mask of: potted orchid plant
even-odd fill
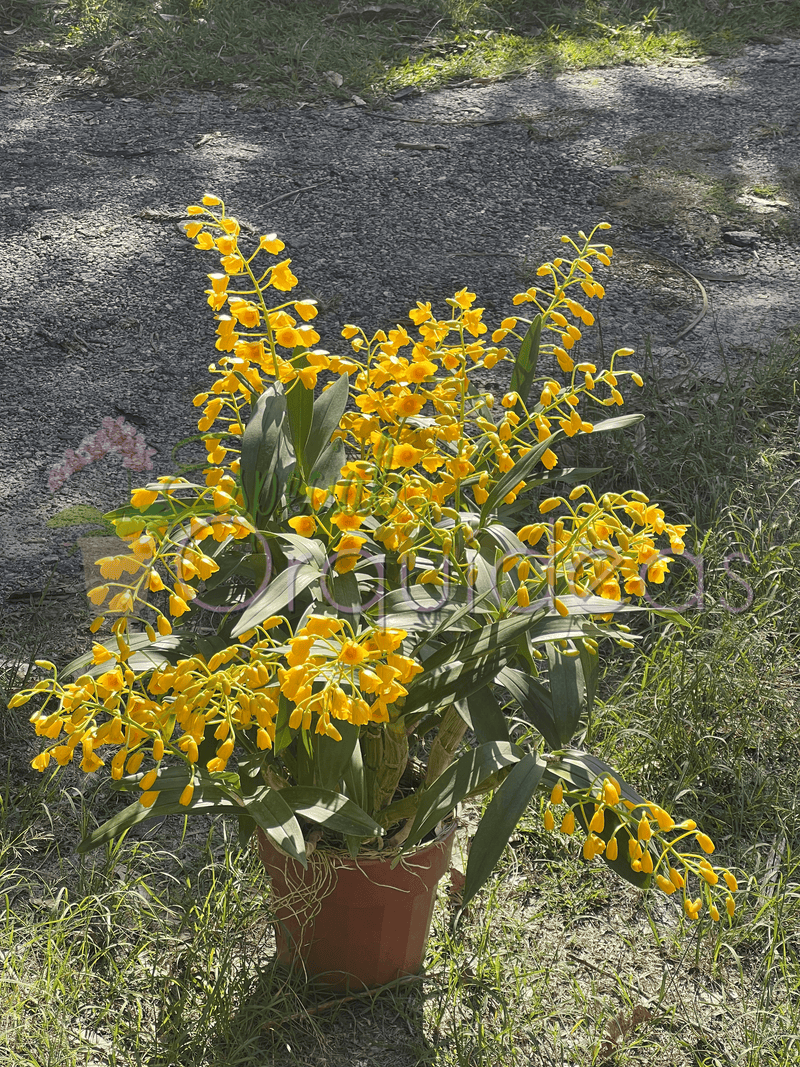
[[[516,312],[490,333],[472,291],[456,292],[440,319],[429,303],[417,302],[407,326],[369,334],[354,324],[344,327],[345,356],[320,348],[315,302],[290,295],[298,283],[279,237],[265,234],[248,255],[240,246],[240,228],[218,196],[187,208],[186,232],[198,248],[221,256],[205,295],[215,315],[217,360],[195,402],[205,454],[201,479],[165,476],[132,491],[130,504],[108,515],[129,551],[98,561],[103,579],[88,595],[112,633],[61,673],[44,660],[48,676],[14,697],[14,705],[41,699],[31,721],[47,745],[33,762],[39,770],[77,760],[88,774],[108,766],[114,787],[135,795],[132,804],[87,835],[79,849],[98,847],[143,820],[168,814],[235,813],[243,841],[257,830],[264,848],[300,873],[328,856],[385,858],[396,866],[445,829],[458,804],[488,797],[470,850],[462,901],[466,904],[486,881],[523,813],[536,802],[548,830],[582,834],[585,858],[598,857],[629,882],[679,896],[688,917],[733,915],[737,882],[731,871],[711,865],[712,842],[689,820],[681,822],[637,793],[610,765],[573,743],[595,700],[601,641],[632,646],[627,619],[650,583],[661,583],[686,533],[640,491],[596,494],[589,481],[598,472],[566,466],[559,454],[569,438],[620,430],[641,417],[609,414],[623,404],[622,382],[643,383],[638,373],[620,368],[631,349],[618,349],[603,369],[575,355],[582,331],[595,321],[588,305],[605,294],[595,272],[610,263],[612,249],[596,237],[608,224],[564,240],[566,256],[541,265],[535,285],[513,296]],[[510,387],[498,398],[475,384],[476,372],[507,363]]]

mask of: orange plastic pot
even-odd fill
[[[356,858],[320,849],[311,854],[307,869],[278,851],[262,832],[258,832],[259,853],[271,881],[276,917],[275,927],[278,961],[289,966],[301,963],[309,977],[335,990],[380,987],[405,976],[419,974],[425,954],[438,882],[449,868],[456,825],[453,821],[435,840],[408,854],[392,869],[390,858]]]

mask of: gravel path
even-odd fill
[[[559,236],[608,217],[617,251],[600,320],[606,349],[632,343],[642,354],[649,339],[659,373],[720,375],[721,359],[738,366],[800,319],[797,296],[800,273],[800,40],[751,48],[737,58],[651,68],[629,67],[450,89],[395,101],[382,111],[337,106],[247,110],[237,98],[176,92],[156,102],[113,98],[0,58],[0,406],[0,535],[5,566],[0,569],[0,601],[44,588],[73,590],[82,586],[82,567],[73,545],[79,530],[46,528],[46,521],[68,505],[89,504],[105,510],[123,501],[129,477],[118,456],[105,456],[51,491],[47,472],[107,419],[125,419],[154,452],[154,475],[171,470],[171,446],[195,429],[191,403],[213,354],[213,323],[202,293],[216,260],[195,250],[176,228],[184,206],[207,190],[223,194],[231,212],[262,232],[276,230],[286,242],[303,292],[320,300],[323,345],[341,351],[339,328],[347,320],[378,328],[402,320],[417,299],[440,300],[465,284],[476,290],[491,322],[509,313],[513,293],[530,284],[538,262],[557,253]],[[583,343],[587,358],[597,344],[596,334]]]

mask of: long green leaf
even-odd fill
[[[311,427],[305,447],[306,459],[309,471],[315,467],[318,459],[330,443],[332,435],[337,428],[347,405],[349,394],[349,377],[343,373],[333,384],[323,391],[314,403]]]
[[[518,762],[525,753],[511,742],[487,742],[466,752],[456,760],[422,793],[412,827],[404,847],[408,848],[420,842],[430,830],[466,796],[478,787],[496,771]]]
[[[603,778],[607,776],[615,777],[620,786],[620,798],[638,807],[644,805],[643,798],[626,782],[619,775],[613,767],[598,757],[578,749],[569,749],[558,754],[557,758],[547,759],[543,780],[546,786],[551,789],[559,780],[566,790],[584,792],[591,789],[595,796],[599,796]],[[616,873],[638,888],[646,888],[652,883],[652,876],[643,872],[636,872],[631,869],[627,845],[628,833],[622,829],[617,835],[619,850],[617,860],[609,861],[603,852],[604,861]],[[604,818],[605,825],[600,837],[608,842],[620,823],[614,812],[607,809]],[[579,821],[587,831],[595,807],[591,803],[585,813],[579,806],[575,811]]]
[[[470,693],[457,704],[457,709],[473,731],[479,744],[494,741],[510,741],[507,720],[490,686],[485,686]]]
[[[515,654],[515,648],[504,646],[478,657],[472,657],[468,661],[439,666],[417,676],[408,688],[408,695],[400,706],[404,716],[414,713],[418,715],[461,700],[470,692],[478,690],[494,679],[498,673]]]
[[[406,589],[402,587],[392,590],[375,606],[381,625],[387,628],[398,628],[413,632],[424,632],[427,641],[439,627],[469,629],[469,624],[463,621],[476,607],[476,599],[470,591],[460,586],[443,587],[433,589],[428,586],[414,585]]]
[[[245,812],[238,814],[238,834],[237,839],[239,847],[243,849],[247,846],[256,828],[256,822]]]
[[[382,829],[362,808],[336,791],[324,788],[295,786],[280,791],[280,796],[295,813],[330,830],[347,835],[362,837],[380,836]]]
[[[519,705],[528,721],[540,732],[549,746],[555,749],[561,747],[560,734],[556,723],[551,694],[537,679],[516,669],[506,667],[497,674],[497,683],[507,689]]]
[[[425,659],[423,663],[426,672],[434,668],[457,661],[466,662],[477,657],[504,647],[512,647],[525,631],[532,628],[535,620],[534,616],[520,614],[503,619],[454,639]],[[423,672],[412,684],[419,684],[425,677]]]
[[[292,442],[299,466],[305,478],[307,478],[310,465],[307,453],[308,444],[312,423],[314,400],[314,390],[305,386],[300,378],[296,378],[291,385],[285,392],[286,407]]]
[[[517,392],[526,406],[537,368],[541,334],[544,317],[540,314],[535,317],[524,336],[512,373],[510,391]]]
[[[241,464],[240,471],[246,507],[254,517],[258,514],[262,500],[262,491],[277,475],[281,440],[285,435],[285,425],[287,416],[286,399],[280,386],[272,384],[266,387],[256,402],[242,438]]]
[[[360,615],[362,607],[359,586],[356,574],[352,571],[341,574],[332,569],[325,575],[323,593],[327,602],[339,616],[343,616],[351,620],[355,623]]]
[[[177,798],[191,779],[186,766],[180,765],[161,769],[157,779],[157,787],[160,798]],[[203,768],[197,770],[195,776],[196,787],[195,798],[214,802],[229,799],[226,795],[224,784],[210,776],[209,772]],[[138,792],[139,784],[146,772],[141,771],[132,775],[127,775],[121,779],[110,783],[112,789],[116,792]]]
[[[585,690],[585,712],[587,719],[591,716],[598,684],[600,659],[599,654],[590,650],[582,640],[576,642],[579,653],[583,674]]]
[[[206,815],[223,814],[237,814],[241,812],[241,806],[230,800],[206,801],[202,799],[194,800],[189,807],[180,805],[178,797],[174,795],[170,798],[159,795],[154,804],[148,809],[136,800],[82,839],[75,850],[79,853],[85,853],[107,843],[135,825],[152,818],[175,814],[201,813]]]
[[[628,849],[628,841],[633,835],[621,828],[621,820],[613,811],[606,809],[604,813],[604,829],[597,834],[607,845],[616,830],[618,854],[614,860],[609,860],[604,851],[602,857],[607,865],[620,877],[641,890],[649,888],[654,876],[643,871],[634,871],[631,866],[631,861]],[[587,811],[580,805],[575,808],[577,817],[585,832],[588,832],[589,823],[594,813],[594,805],[590,805]],[[647,844],[641,843],[643,849],[647,848]]]
[[[524,557],[529,554],[529,549],[515,534],[500,523],[491,523],[479,531],[478,536],[479,543],[483,545],[486,541],[490,541],[499,548],[505,557],[517,555]]]
[[[341,440],[337,439],[328,444],[318,455],[312,468],[309,473],[307,481],[309,485],[329,489],[335,484],[340,477],[342,468],[346,460],[345,446]]]
[[[336,725],[342,737],[340,741],[323,734],[315,736],[314,742],[315,762],[318,783],[324,788],[338,790],[339,784],[350,764],[354,750],[358,743],[359,727],[347,721],[338,720]]]
[[[275,846],[299,862],[305,868],[307,864],[303,834],[291,808],[282,797],[283,790],[279,791],[263,786],[254,794],[245,798],[245,807],[247,812],[261,829],[268,836]]]
[[[600,787],[605,776],[613,776],[620,784],[620,797],[638,807],[644,805],[643,799],[629,784],[625,782],[611,765],[598,757],[579,749],[564,749],[554,758],[548,758],[544,778],[546,783],[550,788],[560,780],[566,788],[571,788],[577,791],[585,791],[591,787],[600,795]]]
[[[280,693],[279,700],[278,713],[276,720],[275,736],[273,742],[273,751],[277,754],[288,748],[291,743],[293,735],[289,727],[289,721],[292,711],[292,705],[284,693]]]
[[[580,656],[566,656],[552,644],[547,644],[546,651],[549,666],[548,677],[554,720],[558,739],[558,747],[568,744],[574,735],[583,709],[586,703],[586,688]]]
[[[558,429],[516,462],[512,468],[501,478],[489,492],[487,499],[482,506],[481,516],[482,522],[490,515],[496,506],[521,480],[525,480],[530,472],[534,470],[544,454],[551,445],[563,435],[563,431]]]
[[[541,780],[545,766],[533,754],[526,754],[512,769],[504,781],[494,794],[481,819],[471,844],[461,905],[466,906],[486,881],[494,868]]]
[[[308,538],[283,530],[278,530],[276,536],[292,549],[291,557],[294,563],[300,562],[316,565],[320,570],[324,570],[328,555],[325,545],[320,541],[314,538]]]
[[[232,637],[239,636],[271,615],[281,614],[284,608],[291,606],[296,596],[315,581],[320,581],[321,571],[315,566],[307,564],[291,565],[276,577],[264,591],[253,598],[232,631]]]
[[[343,772],[343,779],[346,795],[363,809],[367,802],[367,786],[361,746],[359,741],[353,748],[349,762]]]
[[[495,507],[514,487],[519,481],[524,480],[536,467],[547,449],[564,434],[560,429],[552,434],[518,461],[495,485],[490,491],[486,501],[482,507],[481,515],[483,520],[490,514]],[[634,425],[643,420],[644,416],[639,414],[632,414],[608,419],[594,425],[593,433],[597,434],[612,431]]]

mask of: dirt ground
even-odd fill
[[[404,320],[417,299],[440,301],[464,285],[476,290],[490,324],[510,313],[512,294],[531,283],[538,263],[559,253],[559,236],[608,218],[616,254],[599,319],[604,350],[635,345],[639,368],[677,381],[698,373],[724,381],[726,366],[745,370],[753,353],[800,321],[797,293],[800,276],[800,40],[750,47],[739,58],[591,71],[451,89],[388,102],[380,109],[335,106],[250,109],[244,97],[178,92],[153,101],[113,97],[33,65],[0,58],[0,441],[0,594],[9,624],[47,588],[45,604],[62,603],[73,622],[89,619],[79,597],[84,575],[75,540],[87,527],[48,529],[47,521],[70,505],[114,508],[144,476],[124,469],[119,455],[106,455],[54,487],[51,470],[107,419],[124,420],[154,452],[152,477],[173,469],[172,447],[195,427],[191,397],[204,385],[205,369],[214,356],[212,317],[202,292],[216,259],[195,250],[178,228],[185,206],[209,190],[225,197],[229,210],[261,233],[275,230],[285,240],[303,293],[318,298],[323,345],[341,352],[340,325],[351,320],[376,329]],[[602,339],[591,331],[582,345],[585,358],[597,355]]]

